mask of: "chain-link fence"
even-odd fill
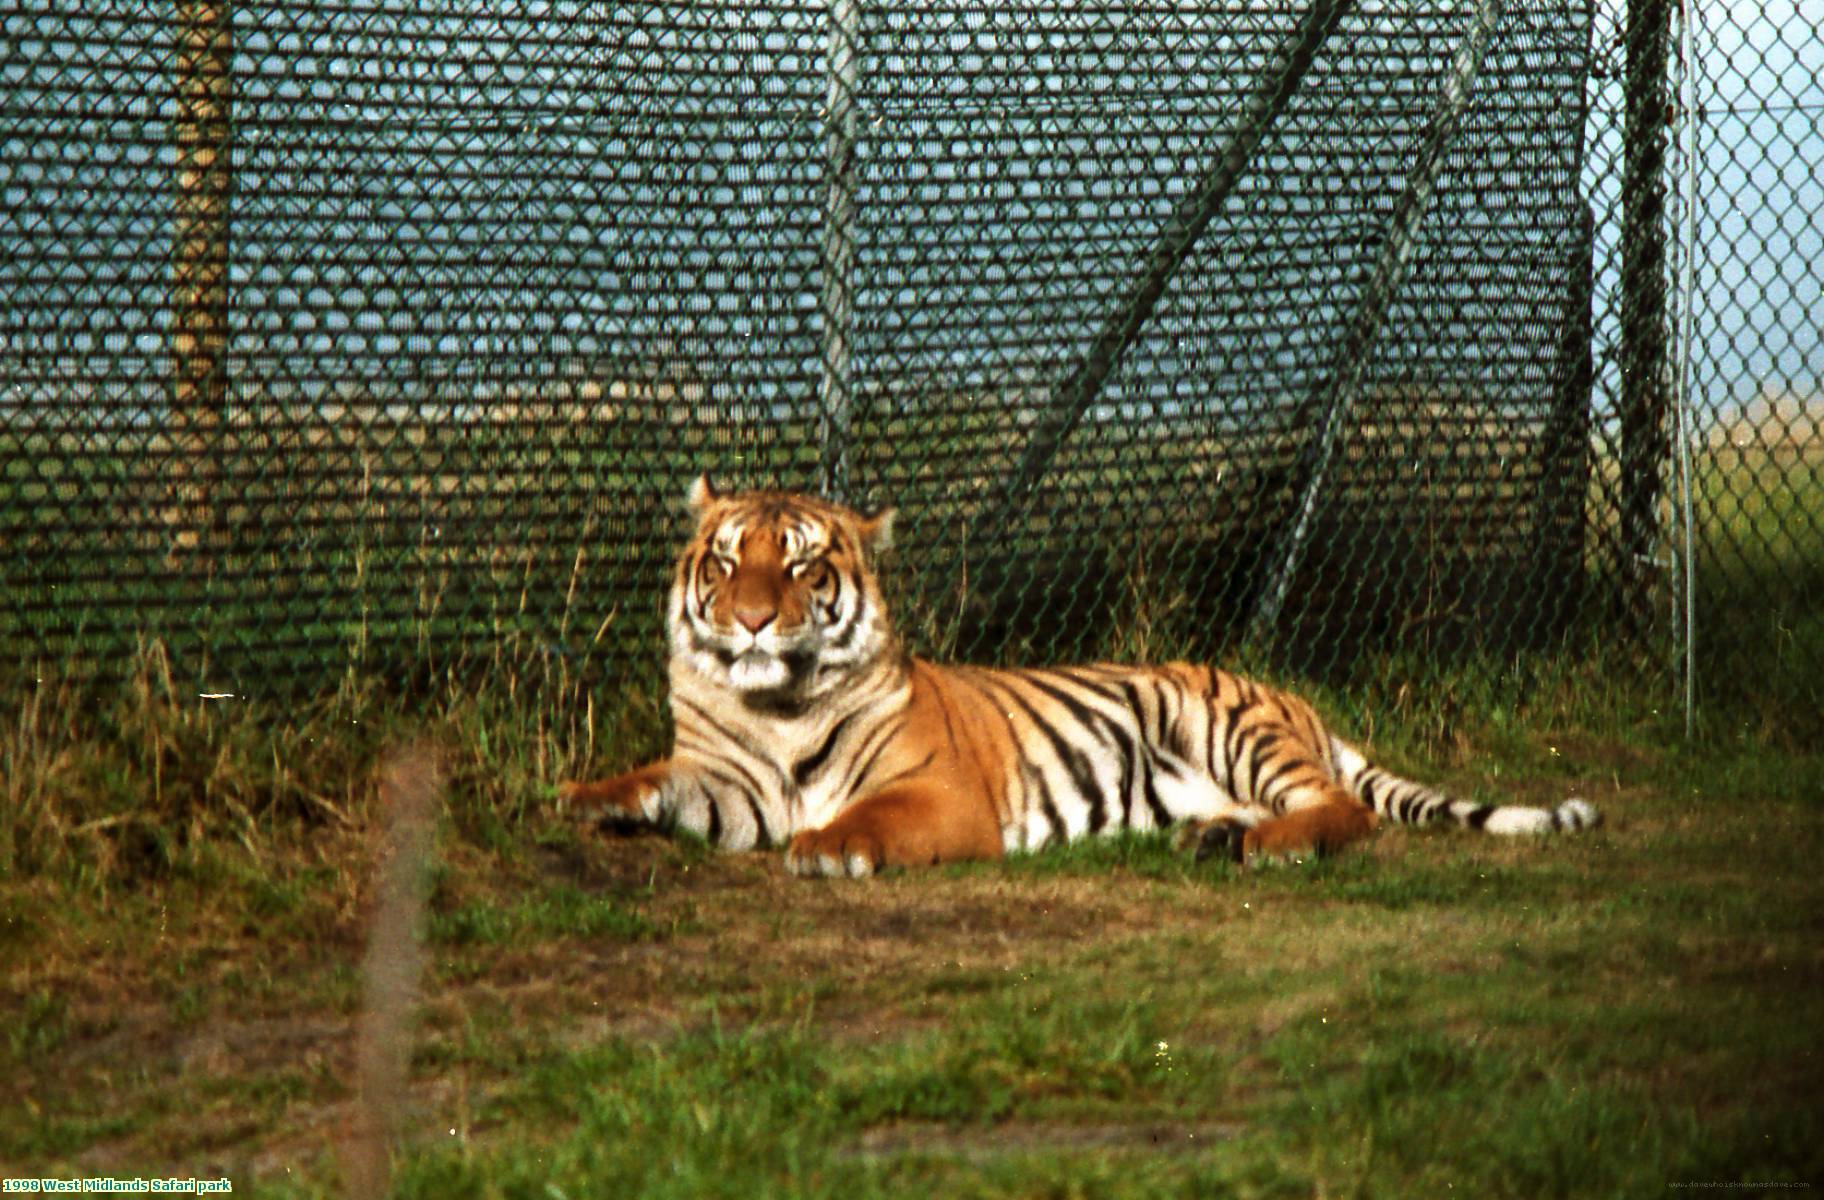
[[[1681,646],[1706,649],[1699,678],[1753,661],[1813,672],[1824,640],[1818,374],[1820,31],[1793,7],[1704,8],[1687,31],[1675,0],[1446,0],[1418,5],[1306,0],[1150,4],[766,3],[642,5],[490,0],[22,0],[0,17],[0,573],[0,658],[115,660],[143,634],[163,637],[206,687],[317,686],[352,662],[389,672],[513,650],[625,666],[658,658],[657,616],[689,478],[813,488],[903,510],[897,577],[917,644],[966,656],[1108,654],[1143,635],[1191,654],[1274,646],[1295,668],[1333,672],[1374,651],[1513,653],[1599,626],[1670,664]]]
[[[1677,510],[1668,532],[1675,548],[1684,529],[1692,545],[1673,595],[1693,597],[1674,630],[1675,645],[1693,665],[1697,695],[1715,700],[1771,694],[1814,737],[1824,735],[1824,165],[1824,12],[1799,0],[1757,3],[1698,4],[1689,23],[1683,93],[1672,97],[1678,115],[1669,188],[1683,200],[1671,241],[1686,250],[1676,262],[1680,348],[1676,356],[1688,405],[1689,472],[1673,480]],[[1725,707],[1718,721],[1738,728],[1745,718]]]

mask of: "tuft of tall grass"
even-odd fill
[[[450,818],[460,834],[485,844],[499,843],[547,800],[552,783],[606,761],[618,762],[658,748],[664,733],[659,691],[651,678],[619,683],[617,702],[600,712],[595,688],[563,658],[501,652],[485,663],[448,666],[428,684],[402,690],[386,679],[349,671],[334,690],[295,701],[201,693],[178,680],[163,642],[142,641],[121,685],[66,670],[0,680],[0,874],[47,875],[94,888],[204,869],[210,842],[235,842],[256,859],[273,843],[318,828],[365,829],[377,794],[376,768],[387,748],[424,737],[434,744],[450,783]]]

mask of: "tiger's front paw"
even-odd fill
[[[799,833],[792,839],[786,855],[786,866],[791,873],[803,877],[843,877],[858,878],[872,875],[884,862],[884,854],[878,839],[864,832],[843,830],[828,826]]]
[[[659,787],[645,772],[635,772],[601,781],[567,781],[558,785],[557,798],[560,809],[580,824],[610,832],[624,832],[657,824],[659,816]]]

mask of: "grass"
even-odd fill
[[[0,726],[6,805],[0,831],[0,1071],[21,1084],[0,1107],[0,1175],[223,1175],[263,1196],[347,1195],[347,1130],[361,1109],[355,1059],[383,764],[392,748],[431,738],[446,780],[434,862],[425,871],[425,961],[391,1163],[393,1196],[776,1195],[1632,1195],[1680,1182],[1824,1182],[1816,1030],[1824,1020],[1817,914],[1824,909],[1824,758],[1715,733],[1687,744],[1669,698],[1571,654],[1454,670],[1388,661],[1366,668],[1356,689],[1305,688],[1388,763],[1477,796],[1591,797],[1609,818],[1596,834],[1533,843],[1390,829],[1358,853],[1305,867],[1246,871],[1177,856],[1162,838],[1133,837],[865,882],[800,882],[772,855],[717,855],[690,841],[580,837],[550,810],[552,782],[634,760],[663,740],[650,684],[594,694],[537,665],[407,700],[359,681],[300,705],[211,704],[171,682],[155,645],[141,653],[126,689],[18,681]]]

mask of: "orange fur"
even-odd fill
[[[1243,842],[1244,856],[1259,853],[1296,856],[1309,852],[1321,855],[1334,853],[1372,833],[1376,824],[1375,814],[1339,788],[1338,793],[1326,802],[1265,821],[1247,833]]]
[[[871,867],[932,865],[949,861],[1000,857],[1002,851],[999,830],[990,813],[977,804],[968,793],[927,783],[903,784],[854,802],[827,825],[795,835],[789,852],[803,859],[824,854],[839,860],[860,854]]]

